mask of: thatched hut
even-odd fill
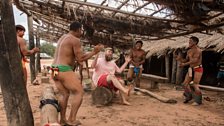
[[[179,48],[183,50],[182,51],[186,53],[186,51],[188,47],[188,41],[190,36],[196,36],[199,38],[199,42],[198,46],[203,50],[203,59],[202,64],[204,68],[204,72],[203,76],[201,80],[201,83],[207,85],[216,85],[216,76],[218,71],[217,64],[220,58],[224,51],[224,40],[223,42],[224,37],[222,34],[218,33],[214,33],[213,35],[193,34],[186,36],[173,38],[168,40],[166,39],[155,41],[148,42],[144,43],[144,49],[149,52],[147,55],[147,59],[145,64],[145,68],[144,72],[146,73],[155,74],[162,76],[166,76],[170,79],[172,83],[176,83],[180,84],[184,78],[184,74],[186,73],[186,69],[181,69],[180,71],[177,66],[177,62],[173,58],[173,54],[172,54],[174,50]]]

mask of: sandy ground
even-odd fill
[[[224,92],[219,92],[203,91],[203,97],[208,97],[212,100],[210,101],[203,100],[203,104],[200,106],[193,106],[190,104],[182,104],[182,91],[175,90],[174,85],[170,84],[160,84],[160,90],[154,91],[156,93],[169,98],[172,98],[178,101],[177,104],[171,104],[163,103],[151,97],[140,94],[137,95],[133,94],[130,96],[129,101],[132,105],[128,106],[121,105],[119,102],[119,98],[115,98],[113,103],[111,105],[102,107],[98,107],[92,104],[91,95],[90,91],[85,93],[83,103],[78,113],[78,119],[82,122],[82,126],[224,126]],[[50,85],[54,86],[52,80],[49,84],[31,85],[29,79],[27,88],[35,122],[35,126],[39,126],[40,118],[40,114],[39,103],[42,90],[46,85]],[[7,124],[3,100],[2,95],[0,95],[0,126],[6,126]],[[145,80],[142,81],[142,86],[146,88],[149,86],[149,82]],[[42,61],[42,65],[51,63],[50,59]],[[68,110],[71,108],[69,103]],[[69,114],[67,111],[67,115]],[[40,77],[41,75],[37,76]]]

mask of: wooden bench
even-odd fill
[[[92,98],[93,104],[98,105],[107,105],[111,103],[114,95],[113,96],[113,92],[109,89],[105,87],[97,87],[93,90],[92,94]]]
[[[156,89],[160,88],[158,87],[158,83],[167,83],[168,82],[168,78],[155,75],[149,74],[142,74],[141,78],[146,79],[151,81],[151,89]]]

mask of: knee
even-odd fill
[[[107,80],[111,80],[116,78],[115,75],[108,75],[107,78]]]

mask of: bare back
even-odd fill
[[[202,52],[200,48],[197,47],[195,48],[190,49],[187,53],[187,57],[190,59],[188,60],[193,62],[192,63],[191,62],[190,67],[193,67],[198,66],[202,64]]]
[[[79,44],[81,49],[80,39],[79,39],[74,36],[70,34],[66,34],[64,35],[58,40],[58,44],[55,52],[55,56],[54,59],[53,64],[58,65],[66,65],[73,66],[74,62],[76,58],[74,51],[74,46],[77,45],[78,45],[77,48],[78,46],[79,48]]]

